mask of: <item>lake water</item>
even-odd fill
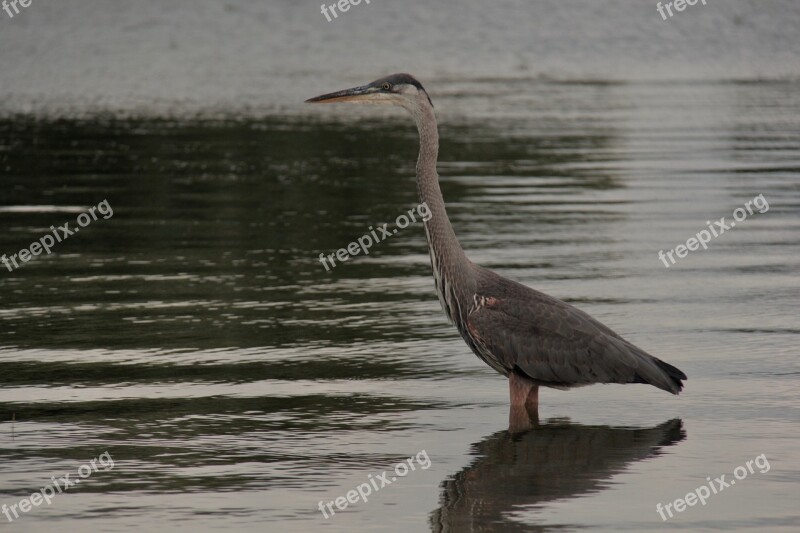
[[[0,513],[3,531],[217,531],[663,531],[797,531],[800,525],[799,381],[800,89],[798,4],[777,1],[698,4],[666,22],[636,1],[540,3],[527,12],[523,2],[408,4],[365,3],[327,24],[317,4],[278,2],[256,7],[243,2],[136,2],[112,8],[91,0],[66,0],[57,6],[34,3],[14,19],[0,19],[0,90],[0,254],[12,255],[65,224],[81,230],[16,269],[0,268],[0,505],[11,506],[98,458],[95,470],[74,487],[8,522]],[[436,300],[422,224],[416,223],[329,272],[318,260],[415,207],[416,130],[402,111],[302,106],[306,97],[366,82],[396,69],[413,71],[429,89],[440,119],[440,180],[454,228],[472,261],[579,306],[646,350],[687,372],[686,388],[678,398],[644,385],[599,385],[570,391],[542,390],[539,427],[522,434],[508,433],[508,384],[473,355],[445,319]],[[657,255],[681,244],[761,194],[766,205],[667,269]],[[664,521],[656,510],[724,475],[730,486]],[[326,519],[318,507],[384,475],[389,484]],[[112,214],[79,227],[78,215],[105,201]],[[408,459],[415,470],[396,477],[394,466]]]

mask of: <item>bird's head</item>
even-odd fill
[[[433,106],[427,93],[420,83],[413,76],[403,73],[398,73],[381,78],[365,85],[321,95],[307,100],[306,103],[323,103],[346,102],[369,104],[401,106],[413,113],[417,112],[423,106],[428,105]]]

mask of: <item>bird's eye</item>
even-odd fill
[[[382,89],[387,91],[391,89],[391,84],[387,82],[382,85]]]

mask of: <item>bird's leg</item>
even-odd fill
[[[513,370],[509,375],[510,406],[509,425],[511,431],[520,431],[529,429],[538,424],[538,392],[539,386],[527,377]]]

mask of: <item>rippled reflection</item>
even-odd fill
[[[432,530],[439,532],[541,531],[549,529],[545,527],[535,528],[511,517],[512,513],[535,509],[539,505],[558,499],[567,499],[602,490],[610,485],[608,480],[632,463],[657,456],[663,448],[672,446],[686,438],[681,419],[673,419],[657,426],[645,429],[616,428],[608,426],[585,426],[557,420],[551,420],[523,433],[498,432],[472,446],[472,453],[479,457],[474,462],[443,484],[440,508],[431,515]]]
[[[490,79],[444,82],[441,97],[441,184],[456,231],[471,260],[583,308],[636,344],[691,375],[680,398],[640,385],[542,392],[540,411],[547,418],[569,416],[576,424],[551,420],[520,436],[493,432],[508,427],[507,383],[477,360],[443,317],[435,296],[423,229],[415,225],[328,273],[317,260],[418,203],[413,175],[417,136],[406,116],[341,120],[335,117],[244,117],[221,120],[100,119],[64,120],[0,119],[0,253],[12,254],[83,208],[107,198],[115,214],[16,270],[0,273],[0,504],[16,500],[107,449],[118,466],[45,511],[26,514],[25,526],[38,531],[75,517],[76,529],[136,530],[143,521],[215,529],[310,531],[327,524],[317,509],[318,500],[340,495],[398,461],[426,448],[433,465],[335,517],[331,530],[428,529],[434,508],[434,527],[444,530],[523,529],[520,523],[598,525],[598,509],[574,503],[583,494],[612,497],[609,478],[682,438],[679,421],[648,429],[628,429],[680,417],[691,431],[693,455],[647,462],[661,481],[657,486],[630,475],[622,484],[643,499],[607,523],[637,532],[661,525],[651,507],[697,485],[697,472],[722,472],[756,453],[791,457],[797,434],[797,305],[800,97],[795,83],[557,83],[536,79],[516,82],[494,102],[500,113],[490,119],[448,117],[446,110],[482,101],[510,82]],[[669,249],[760,192],[769,199],[770,210],[666,270],[656,256],[659,248]],[[754,479],[737,491],[745,498],[755,497],[775,521],[787,520],[789,490]],[[765,522],[731,500],[722,498],[681,520],[721,520],[739,528]],[[557,508],[559,499],[570,502],[568,518],[536,518]],[[767,480],[792,476],[791,465],[777,460]],[[477,442],[478,459],[466,469],[465,443]],[[441,479],[465,469],[445,486],[440,499]],[[465,88],[448,93],[449,82]]]

